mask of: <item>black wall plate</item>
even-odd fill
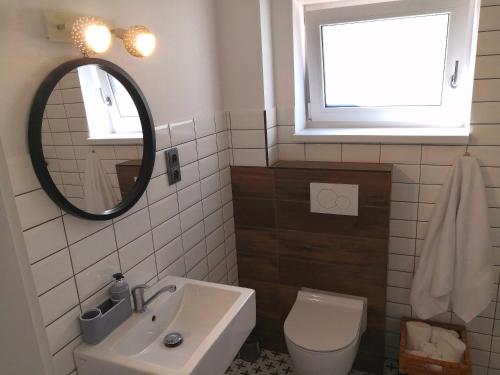
[[[168,177],[169,185],[171,185],[180,181],[181,181],[181,173],[179,157],[178,150],[177,148],[173,148],[165,152],[166,161],[167,167],[167,173]]]

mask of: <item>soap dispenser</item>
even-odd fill
[[[112,301],[116,303],[125,298],[129,298],[130,292],[129,286],[124,277],[123,273],[116,273],[112,275],[115,280],[112,286],[110,286],[109,290],[109,294]]]
[[[117,273],[112,276],[115,280],[108,290],[110,297],[94,308],[85,311],[81,314],[79,319],[82,336],[84,342],[94,345],[100,342],[122,323],[132,315],[132,309],[131,300],[128,283],[126,282],[122,273]]]

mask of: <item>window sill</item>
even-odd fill
[[[87,138],[87,141],[92,144],[102,145],[107,144],[105,145],[112,143],[114,146],[115,144],[122,145],[134,145],[143,144],[143,138],[134,134],[110,134],[110,135],[95,137],[91,137]]]
[[[306,128],[295,132],[293,139],[299,142],[322,143],[377,143],[400,144],[453,144],[458,145],[467,144],[469,137],[469,129],[465,128]]]

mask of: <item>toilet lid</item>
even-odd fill
[[[339,296],[315,294],[307,292],[299,291],[297,299],[284,324],[284,331],[287,337],[297,345],[305,349],[313,351],[334,351],[342,349],[350,345],[357,337],[361,327],[363,308],[363,301]]]

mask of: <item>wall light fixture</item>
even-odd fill
[[[136,57],[146,57],[152,54],[155,48],[156,44],[156,40],[155,36],[147,27],[140,25],[135,25],[125,29],[116,29],[112,30],[113,34],[119,38],[123,40],[124,47],[130,54]]]
[[[113,35],[122,40],[125,48],[130,54],[136,57],[146,57],[152,54],[156,45],[156,40],[155,36],[147,27],[140,25],[135,25],[125,29],[120,28],[110,29],[103,20],[95,17],[89,17],[85,16],[77,18],[72,27],[71,32],[71,38],[74,46],[80,50],[84,56],[102,53],[108,50],[111,44]]]
[[[88,56],[94,54],[102,53],[108,50],[111,44],[112,38],[110,30],[102,20],[94,17],[79,17],[74,23],[72,27],[71,36],[74,46],[80,50],[84,56]]]

